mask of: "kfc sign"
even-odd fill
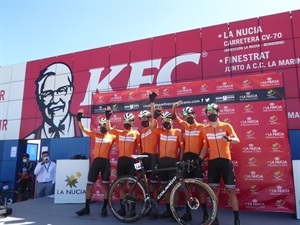
[[[174,83],[171,77],[172,71],[178,66],[185,63],[193,63],[199,66],[201,53],[192,53],[190,54],[185,54],[177,56],[171,59],[164,64],[162,64],[162,59],[157,59],[138,62],[132,62],[128,64],[115,65],[110,67],[110,73],[103,78],[102,73],[105,69],[104,67],[98,68],[94,68],[89,70],[90,76],[89,82],[91,90],[105,90],[110,91],[115,90],[111,84],[112,81],[117,82],[118,78],[119,80],[121,71],[128,67],[130,68],[130,75],[127,81],[127,85],[126,89],[136,88],[142,85],[166,85]],[[90,105],[91,104],[88,90],[87,89],[84,99],[80,104],[82,106]],[[158,70],[158,73],[156,74],[145,75],[143,71],[153,69],[152,71]]]

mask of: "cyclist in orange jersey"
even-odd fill
[[[189,161],[198,161],[198,167],[190,172],[184,171],[183,177],[188,178],[195,178],[203,181],[203,166],[202,161],[199,157],[203,146],[203,141],[202,132],[204,125],[196,121],[195,116],[195,110],[191,107],[185,107],[182,111],[183,120],[178,117],[176,113],[176,108],[180,106],[183,102],[180,100],[173,104],[172,113],[173,117],[177,123],[179,123],[185,130],[185,145],[183,155],[180,156],[183,161],[191,160]],[[208,215],[206,201],[204,193],[202,193],[201,198],[201,204],[203,212],[203,223],[208,219]],[[186,213],[180,218],[186,221],[192,221],[192,215],[189,207],[187,204],[186,209]]]
[[[130,156],[136,154],[141,154],[140,145],[140,133],[132,128],[134,121],[135,116],[131,113],[125,113],[123,116],[123,122],[124,130],[115,129],[111,128],[110,117],[112,115],[112,111],[110,106],[108,106],[105,111],[107,122],[106,127],[111,133],[116,135],[118,143],[119,151],[119,155],[117,165],[117,177],[125,175],[130,175],[135,176],[136,174],[134,166],[135,160]],[[126,215],[125,207],[120,200],[121,204],[121,207],[118,213],[122,216]],[[120,199],[124,197],[124,190],[125,186],[123,185],[120,189]],[[130,215],[131,217],[136,215],[134,204],[131,209]]]
[[[157,165],[158,153],[158,146],[159,136],[153,132],[152,133],[153,128],[157,128],[157,122],[152,123],[151,121],[153,117],[151,116],[153,115],[155,106],[154,105],[154,101],[157,96],[158,95],[154,92],[153,92],[149,94],[149,95],[151,110],[151,112],[147,110],[142,110],[139,114],[138,116],[141,122],[142,130],[140,131],[141,137],[141,148],[142,154],[147,155],[148,155],[148,157],[142,159],[145,170],[153,170],[155,169]],[[157,173],[153,171],[154,172],[148,173],[146,174],[148,178],[149,180],[150,178],[150,186],[154,199],[157,195],[158,190],[157,185],[158,181],[157,180]]]
[[[107,216],[107,202],[108,202],[107,198],[108,190],[110,179],[110,167],[111,169],[110,160],[110,153],[112,146],[113,142],[116,141],[116,136],[111,134],[107,132],[106,125],[106,119],[98,117],[98,121],[100,128],[100,132],[90,130],[85,127],[81,121],[84,112],[82,109],[77,112],[77,117],[79,128],[86,134],[91,137],[95,139],[94,158],[89,170],[88,177],[88,181],[86,187],[86,202],[84,208],[76,212],[79,216],[90,213],[90,203],[92,195],[92,190],[95,183],[98,178],[100,171],[102,179],[102,185],[104,192],[104,201],[101,213],[102,218]]]
[[[203,131],[204,145],[202,150],[200,156],[203,159],[209,149],[208,176],[209,184],[213,189],[217,197],[219,195],[220,187],[220,180],[222,176],[224,182],[227,193],[230,199],[234,215],[234,225],[240,225],[239,212],[238,200],[235,191],[235,182],[236,180],[233,165],[231,159],[230,144],[236,144],[240,142],[233,128],[230,124],[219,121],[219,106],[213,103],[207,106],[205,110],[207,117],[208,115],[209,125],[204,128]],[[217,216],[213,224],[215,225],[219,224]]]
[[[180,153],[184,147],[182,134],[181,130],[173,127],[173,121],[171,113],[167,112],[161,113],[161,109],[156,109],[154,113],[153,123],[161,114],[162,122],[163,127],[155,128],[154,127],[153,132],[159,135],[160,139],[159,144],[159,150],[158,169],[162,169],[171,167],[175,167],[176,163],[180,157]],[[158,175],[163,188],[164,188],[174,176],[176,171],[171,169],[170,171],[158,171]],[[172,217],[172,213],[170,209],[170,189],[165,193],[166,211],[159,216],[163,218]]]

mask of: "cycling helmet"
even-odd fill
[[[194,114],[195,112],[193,108],[191,107],[185,107],[182,111],[182,115],[185,116],[188,114]]]
[[[134,121],[134,115],[131,113],[126,113],[125,115],[124,113],[123,119],[129,121]]]
[[[162,121],[164,119],[172,119],[172,114],[169,112],[165,112],[161,114]]]
[[[104,125],[102,124],[106,124],[106,118],[98,118],[98,120],[99,124]]]
[[[212,110],[217,110],[215,111],[219,112],[219,106],[217,104],[213,103],[210,104],[209,103],[205,109],[205,113],[207,113],[207,111]]]
[[[145,117],[150,118],[151,117],[151,113],[147,110],[144,110],[140,112],[138,116],[140,118]]]

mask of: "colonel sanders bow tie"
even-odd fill
[[[49,133],[55,133],[54,138],[59,138],[60,136],[59,132],[61,132],[65,129],[65,125],[63,124],[61,125],[59,125],[59,127],[54,126],[49,128]]]

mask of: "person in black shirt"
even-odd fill
[[[26,190],[27,192],[27,197],[28,199],[32,199],[32,179],[33,165],[29,160],[29,154],[25,153],[24,153],[22,157],[23,161],[22,169],[21,170],[18,174],[20,177],[17,182],[19,185],[17,201],[19,202],[22,201],[23,195]]]

